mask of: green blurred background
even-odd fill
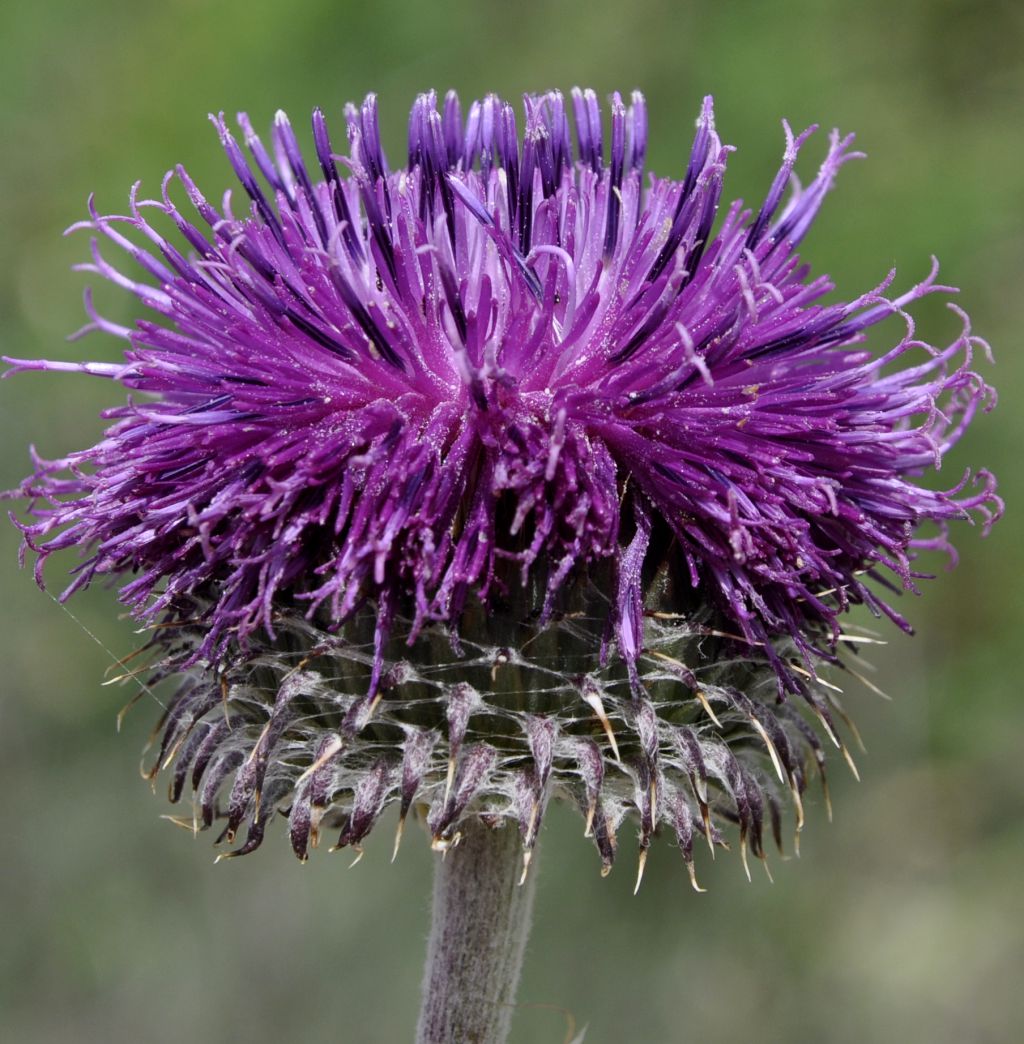
[[[579,85],[646,90],[652,119],[650,166],[661,174],[680,173],[701,95],[714,92],[722,138],[741,147],[731,161],[726,193],[759,202],[782,152],[780,117],[856,130],[869,160],[845,168],[803,253],[849,297],[878,281],[895,262],[902,287],[925,275],[933,251],[998,358],[986,372],[1003,399],[948,462],[947,485],[968,462],[997,470],[1010,513],[987,541],[963,527],[961,567],[902,606],[920,628],[915,640],[894,633],[875,659],[893,704],[859,690],[846,699],[868,743],[859,786],[835,769],[835,823],[813,799],[801,859],[774,863],[775,885],[758,875],[747,885],[737,858],[697,859],[707,895],[692,894],[676,850],[657,846],[640,896],[632,897],[632,841],[624,835],[620,865],[606,881],[575,817],[555,810],[545,826],[537,913],[513,1040],[562,1042],[570,1019],[590,1026],[586,1041],[1015,1042],[1024,1024],[1021,859],[1024,849],[1020,634],[1022,369],[1024,6],[971,0],[678,4],[664,0],[576,3],[314,3],[66,1],[12,6],[0,44],[1,307],[4,354],[113,358],[117,345],[100,336],[70,347],[62,339],[80,323],[86,237],[60,238],[94,189],[102,210],[118,211],[136,177],[156,193],[162,172],[181,159],[213,198],[231,180],[206,112],[244,108],[264,127],[283,106],[298,125],[318,103],[340,127],[343,102],[379,91],[387,144],[400,156],[408,105],[418,89],[456,87],[464,97]],[[135,765],[156,709],[141,705],[116,735],[113,717],[129,693],[99,686],[105,667],[136,644],[109,591],[94,590],[72,602],[73,620],[16,568],[17,534],[0,528],[3,699],[0,705],[0,918],[0,1027],[8,1042],[407,1041],[416,1016],[432,858],[425,844],[408,843],[390,867],[390,830],[375,834],[357,868],[344,853],[297,865],[279,831],[254,858],[213,866],[209,837],[195,841],[158,817],[169,808],[139,780]],[[54,455],[94,440],[111,387],[80,377],[26,375],[0,387],[1,489],[14,485],[27,470],[26,443]],[[922,334],[945,344],[958,326],[938,301],[918,308]],[[119,294],[101,292],[100,305],[119,322],[135,314]],[[825,145],[821,135],[808,146],[802,171],[811,174]]]

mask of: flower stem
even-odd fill
[[[473,816],[464,823],[462,841],[437,864],[434,881],[432,922],[423,985],[423,998],[416,1040],[418,1044],[504,1044],[507,1038],[532,913],[535,872],[521,886],[522,850],[518,831],[510,827],[492,829]]]

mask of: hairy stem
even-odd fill
[[[531,873],[524,884],[519,884],[522,867],[522,851],[518,832],[510,826],[493,830],[474,817],[465,823],[461,842],[438,863],[435,873],[432,921],[423,986],[423,998],[416,1040],[418,1044],[504,1044],[507,1038],[532,913],[535,873]]]

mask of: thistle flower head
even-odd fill
[[[894,275],[853,300],[824,303],[833,286],[795,254],[852,146],[835,131],[817,175],[802,188],[793,171],[808,134],[786,131],[784,159],[759,209],[719,208],[728,153],[705,100],[683,179],[644,177],[648,117],[642,95],[612,97],[608,141],[593,91],[525,97],[523,112],[491,95],[462,114],[457,96],[420,95],[411,112],[407,163],[393,171],[383,156],[374,97],[346,110],[347,152],[340,154],[318,109],[312,116],[314,164],[307,165],[287,117],[277,114],[268,148],[240,114],[241,144],[221,116],[213,119],[244,196],[213,205],[179,166],[155,201],[132,191],[127,215],[102,215],[90,202],[91,270],[136,294],[151,315],[126,329],[90,310],[90,325],[127,342],[121,363],[11,361],[16,369],[74,370],[113,380],[133,392],[98,445],[37,466],[19,492],[32,501],[24,539],[39,561],[69,546],[85,551],[70,592],[103,575],[123,578],[121,599],[156,630],[157,677],[178,676],[154,770],[172,766],[172,798],[191,780],[202,825],[225,813],[229,838],[245,823],[251,850],[275,810],[288,813],[293,846],[303,857],[325,814],[338,821],[341,845],[358,845],[386,804],[423,805],[435,844],[450,845],[465,814],[516,819],[529,854],[551,793],[576,799],[608,867],[617,825],[628,813],[638,819],[643,852],[660,822],[675,832],[689,864],[695,833],[717,844],[721,817],[739,822],[742,843],[762,855],[762,823],[780,828],[780,794],[799,800],[811,768],[824,764],[817,726],[840,745],[823,664],[842,666],[840,616],[857,603],[906,625],[878,588],[914,588],[916,551],[949,546],[946,523],[973,515],[989,525],[1002,507],[985,471],[944,491],[919,484],[993,397],[971,362],[980,345],[962,312],[962,334],[941,349],[920,342],[906,308],[925,295],[950,292],[931,274],[905,292],[891,291]],[[896,344],[864,345],[869,329],[895,315],[905,328]],[[129,257],[125,272],[104,257],[108,244]],[[192,208],[174,201],[175,181]]]

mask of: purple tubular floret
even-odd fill
[[[279,112],[267,148],[242,114],[243,150],[220,115],[212,120],[249,203],[244,214],[210,204],[180,166],[155,200],[132,199],[125,215],[102,215],[89,203],[93,261],[85,268],[135,294],[150,316],[125,329],[90,311],[91,325],[125,340],[123,364],[7,360],[14,369],[70,370],[119,381],[129,394],[99,444],[37,466],[16,494],[31,500],[24,543],[42,559],[70,547],[84,553],[71,589],[102,576],[124,577],[121,598],[142,620],[154,620],[197,592],[207,600],[202,657],[272,629],[275,606],[287,601],[340,625],[369,599],[382,607],[380,647],[393,612],[454,627],[471,598],[488,599],[514,576],[543,578],[545,613],[562,587],[593,565],[613,563],[620,588],[611,594],[619,652],[638,691],[636,661],[643,653],[642,583],[653,526],[667,533],[685,574],[752,647],[765,648],[785,692],[802,684],[771,643],[790,638],[806,665],[834,653],[839,614],[857,602],[902,621],[877,588],[914,589],[914,556],[924,548],[952,552],[947,523],[973,517],[988,526],[1002,511],[992,477],[982,470],[941,491],[919,483],[995,398],[972,364],[981,342],[959,310],[961,331],[947,347],[920,341],[906,309],[926,295],[951,292],[931,275],[899,296],[884,284],[850,301],[823,303],[832,282],[812,275],[794,252],[851,152],[852,137],[834,133],[818,174],[802,189],[792,173],[811,131],[795,136],[786,124],[783,163],[755,215],[736,204],[718,218],[728,152],[715,131],[711,99],[704,100],[683,180],[642,179],[649,133],[643,95],[613,96],[607,162],[596,95],[578,90],[527,97],[520,139],[513,108],[492,95],[462,110],[456,95],[421,94],[410,116],[407,167],[390,171],[382,151],[375,97],[347,110],[348,156],[339,167],[321,110],[311,118],[318,177],[310,176],[290,122]],[[745,810],[743,782],[721,769],[755,835],[761,812]],[[154,210],[172,221],[180,238],[175,246],[148,221]],[[200,217],[194,225],[171,199],[175,181]],[[99,242],[124,252],[125,273],[101,254]],[[862,343],[873,328],[889,320],[874,351]]]

